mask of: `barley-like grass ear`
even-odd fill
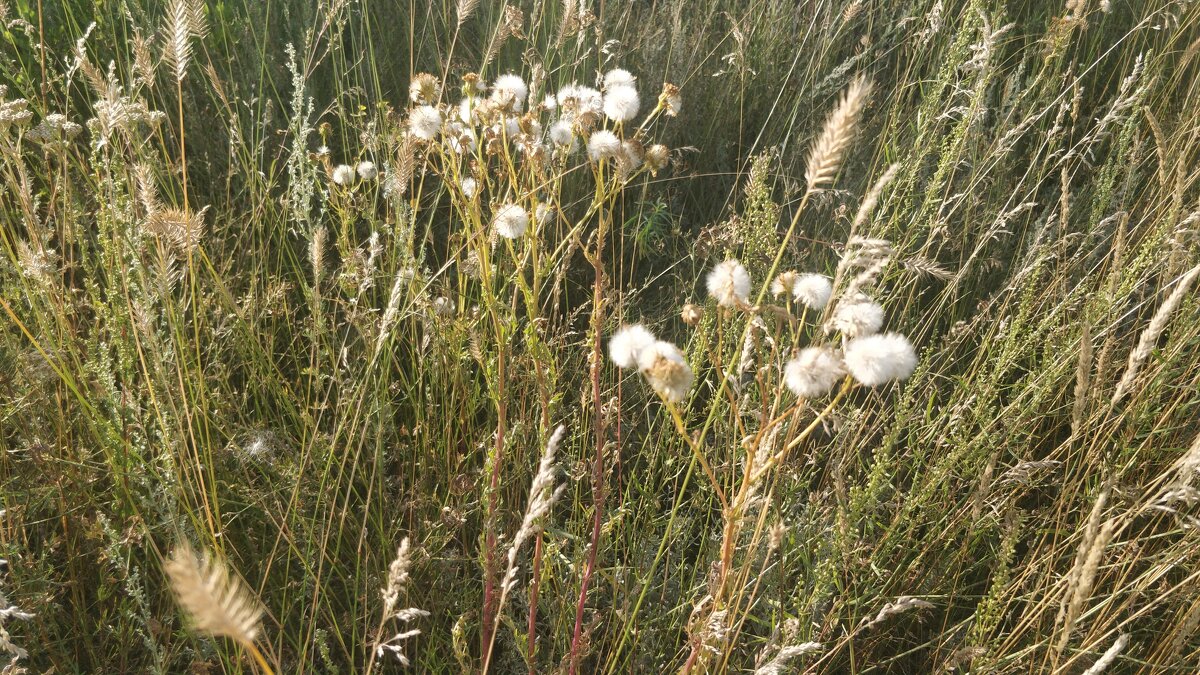
[[[184,79],[191,54],[193,38],[202,39],[207,35],[208,29],[202,2],[195,0],[172,0],[167,11],[166,22],[163,31],[166,36],[163,59],[172,66],[177,82]]]
[[[479,4],[479,0],[459,0],[456,7],[457,23],[457,27],[461,27],[470,17],[474,12]]]
[[[809,192],[816,192],[831,183],[839,168],[846,149],[855,132],[859,116],[871,91],[871,83],[860,75],[851,82],[839,104],[829,116],[820,135],[810,148],[805,175]]]
[[[1111,403],[1116,406],[1128,393],[1141,367],[1150,356],[1158,339],[1165,330],[1170,319],[1200,272],[1200,266],[1196,266],[1182,276],[1177,283],[1176,287],[1155,313],[1150,323],[1140,337],[1137,345],[1131,353],[1127,367],[1115,390]]]
[[[208,556],[199,557],[186,543],[174,550],[171,558],[164,566],[179,604],[191,618],[193,627],[199,632],[215,637],[224,636],[250,648],[260,631],[263,609],[255,597],[245,588],[237,577],[232,577],[223,563]]]

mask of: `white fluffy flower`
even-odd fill
[[[354,182],[356,173],[354,168],[345,164],[341,164],[334,168],[331,177],[334,183],[344,186]]]
[[[515,239],[521,237],[527,229],[529,218],[528,213],[521,207],[515,204],[509,203],[499,208],[494,216],[493,227],[500,236],[510,239]]]
[[[917,356],[914,349],[906,337],[896,333],[887,333],[852,339],[845,345],[844,354],[845,365],[853,377],[866,387],[874,387],[895,380],[903,380],[911,375],[917,364]]]
[[[573,114],[580,115],[588,113],[599,114],[602,110],[603,103],[601,94],[598,90],[572,83],[561,88],[557,96],[558,104]]]
[[[828,348],[820,347],[811,347],[803,350],[793,359],[786,364],[784,371],[784,380],[787,387],[799,397],[807,399],[819,397],[829,392],[846,372],[842,359],[837,353]]]
[[[655,336],[640,323],[621,327],[612,337],[609,344],[609,355],[618,368],[630,368],[637,365],[639,356],[644,350],[656,342]]]
[[[574,134],[570,122],[563,120],[558,120],[552,124],[549,130],[549,136],[551,141],[558,146],[569,146],[573,144],[574,140]]]
[[[473,129],[458,123],[453,123],[447,126],[445,137],[447,145],[451,151],[460,154],[466,153],[469,154],[474,153],[476,146],[476,136]]]
[[[636,89],[631,86],[616,86],[609,89],[604,96],[603,103],[603,109],[606,116],[610,119],[617,122],[626,122],[633,119],[637,114],[640,104],[640,99]]]
[[[710,271],[707,277],[706,282],[708,293],[722,306],[736,306],[747,302],[751,288],[751,281],[749,273],[743,265],[735,259],[729,259],[719,264]]]
[[[621,149],[621,142],[611,131],[605,130],[599,130],[592,133],[588,140],[588,154],[592,161],[598,162],[603,159],[615,157]]]
[[[685,400],[694,378],[692,370],[677,347],[669,342],[657,341],[640,351],[638,358],[638,367],[652,387],[661,396],[669,402],[678,403]]]
[[[792,294],[797,301],[814,310],[821,310],[825,308],[829,301],[833,291],[831,282],[828,277],[822,275],[809,273],[801,275],[796,279],[792,286]]]
[[[535,209],[534,216],[535,221],[539,227],[544,227],[551,221],[554,214],[554,211],[550,204],[543,202],[544,203],[539,203]]]
[[[468,177],[462,180],[460,188],[463,194],[467,199],[473,199],[477,193],[478,189],[478,183],[474,178]]]
[[[409,129],[413,136],[426,141],[434,139],[440,130],[443,122],[442,116],[439,110],[432,106],[424,105],[411,110],[409,121]]]
[[[378,168],[371,161],[361,161],[357,166],[357,173],[360,178],[364,180],[372,180],[378,176]]]
[[[848,338],[855,338],[868,336],[877,333],[882,326],[884,319],[884,310],[879,304],[865,299],[861,299],[838,304],[830,321],[830,327],[838,331]]]
[[[506,74],[498,77],[493,86],[492,99],[503,105],[511,105],[514,111],[520,112],[528,95],[528,87],[520,76],[513,74]]]
[[[623,86],[632,87],[636,85],[636,78],[628,70],[617,68],[609,71],[603,76],[603,85],[606,90],[611,88]]]

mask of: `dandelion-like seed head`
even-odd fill
[[[609,344],[609,356],[618,368],[627,369],[638,365],[638,360],[641,353],[656,342],[655,336],[641,324],[631,324],[623,327],[613,334]]]
[[[657,341],[640,351],[638,358],[638,367],[654,390],[666,400],[673,403],[679,403],[685,401],[694,379],[693,372],[680,351],[675,345],[664,341]]]
[[[784,381],[787,387],[800,398],[809,399],[822,396],[829,392],[847,371],[840,355],[827,347],[811,347],[803,350],[793,359],[786,364],[784,371]]]
[[[517,75],[510,73],[498,77],[493,86],[492,99],[502,107],[509,107],[516,112],[521,111],[528,96],[529,90],[523,79]]]
[[[647,148],[645,155],[645,161],[652,174],[657,175],[657,173],[668,166],[670,161],[670,153],[668,148],[662,144],[655,144]]]
[[[911,375],[917,364],[917,356],[913,347],[905,336],[895,333],[886,333],[857,338],[846,343],[844,351],[844,363],[851,375],[864,386],[873,387],[892,381],[905,379]]]
[[[539,227],[543,227],[547,225],[552,221],[554,214],[554,208],[548,203],[543,202],[538,204],[535,209],[534,216],[535,221]]]
[[[640,97],[634,87],[622,85],[609,88],[603,97],[603,111],[608,118],[616,122],[626,122],[632,120],[637,114],[640,104]]]
[[[792,287],[792,294],[795,300],[814,310],[822,310],[827,306],[833,291],[832,284],[829,278],[818,274],[807,273],[797,277]]]
[[[345,186],[354,182],[356,174],[355,168],[345,164],[340,164],[333,169],[331,176],[331,180],[338,185]]]
[[[686,303],[681,310],[680,315],[681,320],[688,326],[694,326],[699,323],[703,316],[703,309],[698,305],[691,303]]]
[[[771,283],[770,290],[771,294],[775,297],[786,295],[791,295],[796,281],[799,277],[798,273],[792,270],[788,270],[777,275]]]
[[[570,122],[563,120],[558,120],[552,124],[549,130],[549,136],[551,141],[556,145],[562,147],[569,147],[574,143],[575,137]]]
[[[499,208],[495,214],[493,226],[498,235],[510,239],[517,239],[525,233],[529,222],[529,216],[525,209],[513,203],[508,203]]]
[[[679,87],[670,83],[664,83],[663,90],[660,96],[660,100],[666,115],[673,117],[677,116],[681,110],[682,102],[681,92]]]
[[[706,280],[706,284],[709,295],[715,299],[720,306],[732,307],[747,303],[751,289],[751,281],[749,273],[743,265],[735,259],[729,259],[719,264],[710,271]]]
[[[460,187],[465,198],[469,200],[474,198],[478,191],[478,185],[477,180],[471,177],[467,177],[462,180]]]
[[[566,112],[575,117],[581,117],[587,115],[599,115],[603,109],[603,98],[598,90],[572,83],[563,87],[559,92],[557,97],[559,104]]]
[[[603,86],[606,90],[621,86],[632,87],[636,85],[636,78],[627,70],[619,68],[615,68],[604,74],[603,81]]]
[[[363,160],[356,166],[357,175],[363,180],[374,180],[378,175],[378,170],[375,164],[372,162]]]
[[[858,338],[872,335],[878,332],[883,325],[884,317],[884,309],[878,304],[865,298],[838,304],[829,323],[830,327],[848,338]]]
[[[419,104],[435,104],[440,95],[440,85],[437,77],[428,73],[421,73],[414,76],[412,82],[411,80],[409,93],[411,102]]]
[[[434,140],[442,126],[443,120],[441,112],[435,107],[428,105],[423,105],[415,108],[411,111],[409,119],[409,130],[414,137],[426,141]]]
[[[606,130],[598,130],[591,134],[588,140],[588,154],[590,159],[595,162],[616,157],[621,149],[621,142],[613,132]]]
[[[645,148],[637,139],[631,139],[622,142],[620,151],[617,158],[620,172],[623,176],[627,176],[641,167],[644,162],[645,156]]]

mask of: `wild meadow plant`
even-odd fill
[[[1200,8],[1185,1],[1093,2],[670,0],[650,3],[544,2],[63,2],[0,2],[0,652],[3,672],[757,672],[1191,673],[1200,654],[1196,530],[1200,493],[1197,152]]]

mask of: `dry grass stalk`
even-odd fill
[[[811,147],[806,167],[805,176],[808,192],[816,192],[831,183],[841,164],[843,157],[856,129],[860,114],[871,91],[871,83],[862,76],[858,76],[851,82],[838,106],[829,116],[820,135]]]
[[[1183,275],[1178,281],[1175,288],[1155,313],[1150,323],[1140,337],[1137,345],[1130,355],[1128,365],[1112,397],[1112,404],[1116,405],[1127,395],[1139,371],[1151,354],[1159,338],[1165,330],[1170,319],[1200,272],[1200,264]]]
[[[1099,494],[1090,513],[1081,543],[1076,555],[1075,562],[1067,578],[1068,587],[1060,608],[1057,623],[1062,626],[1060,638],[1056,646],[1056,654],[1061,654],[1069,641],[1071,632],[1082,610],[1084,604],[1091,596],[1095,576],[1102,555],[1114,532],[1114,525],[1111,521],[1102,524],[1102,515],[1109,493],[1107,486]]]
[[[1085,319],[1082,323],[1079,352],[1077,361],[1076,380],[1072,413],[1072,431],[1077,437],[1081,432],[1089,396],[1092,359],[1092,344],[1089,322]]]

